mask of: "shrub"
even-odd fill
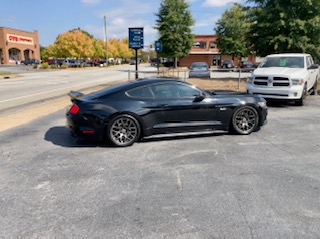
[[[68,65],[64,64],[63,64],[59,67],[62,69],[67,69],[68,67]]]
[[[51,67],[49,68],[53,69],[57,69],[58,68],[57,65],[53,64],[49,66]]]
[[[38,68],[38,64],[34,64],[33,67],[33,69],[37,69]]]
[[[44,63],[42,63],[41,66],[42,69],[48,69],[49,68],[49,64],[46,62]]]

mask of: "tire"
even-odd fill
[[[237,109],[236,109],[232,117],[232,128],[235,133],[242,135],[247,135],[258,129],[259,123],[259,117],[258,113],[256,109],[250,106],[243,106]]]
[[[108,140],[110,141],[110,143],[116,146],[121,147],[131,146],[139,137],[141,132],[141,128],[137,120],[133,117],[129,115],[119,115],[111,120],[107,128],[107,132],[106,132]]]
[[[318,77],[316,77],[316,80],[311,90],[310,96],[311,95],[316,95],[317,89]]]
[[[305,85],[303,90],[301,98],[299,100],[295,101],[295,105],[298,106],[303,106],[304,104],[307,93],[307,89],[306,85]]]

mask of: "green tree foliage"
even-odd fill
[[[193,45],[193,40],[194,36],[191,28],[194,23],[191,13],[189,9],[189,4],[184,0],[162,0],[161,5],[159,11],[156,15],[157,17],[155,30],[156,28],[159,32],[159,39],[162,43],[162,52],[159,54],[163,57],[175,58],[178,57],[183,57],[188,55]]]
[[[216,42],[220,52],[225,55],[230,55],[234,58],[235,57],[242,57],[247,56],[250,52],[250,47],[248,46],[246,37],[248,32],[250,28],[250,24],[247,20],[247,18],[243,7],[238,4],[234,4],[230,10],[226,10],[218,21],[216,25],[217,25],[215,29],[217,36],[217,42]]]
[[[41,45],[40,51],[41,59],[44,60],[48,59],[56,55],[56,50],[54,46],[55,45],[50,45],[47,47],[42,47]]]
[[[257,54],[257,55],[264,56],[271,53],[294,52],[304,52],[311,53],[320,60],[320,0],[249,0],[249,2],[254,2],[255,6],[251,8],[250,14],[252,25],[250,33],[250,40]]]

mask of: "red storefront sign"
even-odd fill
[[[32,45],[33,43],[33,38],[27,37],[16,35],[11,34],[7,34],[7,41],[12,43],[27,44]]]

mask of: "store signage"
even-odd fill
[[[7,34],[7,41],[11,43],[15,43],[24,44],[32,45],[34,44],[33,42],[33,38],[27,37],[16,35],[11,34]]]

